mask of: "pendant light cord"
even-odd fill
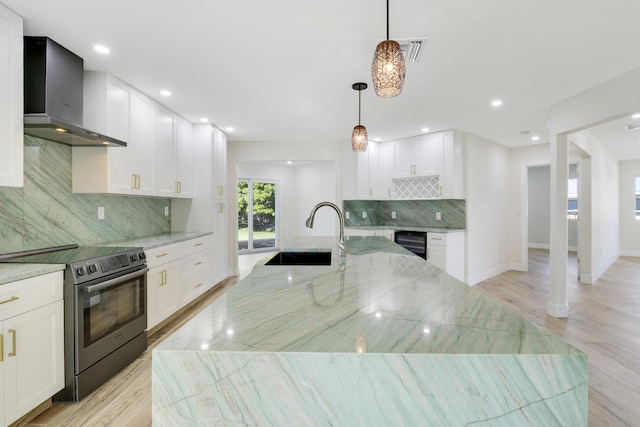
[[[359,97],[359,110],[358,121],[358,125],[361,125],[361,89],[358,89]]]
[[[386,12],[387,24],[386,28],[387,30],[387,40],[389,40],[389,0],[387,0],[386,2],[387,14]]]

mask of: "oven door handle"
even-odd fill
[[[137,271],[100,283],[95,285],[91,285],[83,287],[83,292],[90,293],[96,291],[103,290],[109,288],[126,281],[130,279],[144,274],[150,270],[146,267]]]

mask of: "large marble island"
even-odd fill
[[[332,266],[281,266],[257,265],[252,272],[155,349],[152,357],[153,424],[157,426],[225,426],[230,425],[293,426],[333,425],[348,426],[583,426],[587,424],[587,361],[586,354],[444,273],[383,237],[354,237],[348,240],[346,262],[341,263],[332,238],[309,238],[299,241],[298,248],[333,248]]]

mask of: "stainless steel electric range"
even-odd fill
[[[55,401],[78,401],[90,393],[139,356],[147,347],[147,309],[146,305],[147,277],[146,257],[142,248],[102,247],[68,245],[0,255],[0,262],[11,263],[32,263],[65,264],[64,279],[64,316],[65,388],[53,397]]]

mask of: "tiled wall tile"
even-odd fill
[[[147,236],[169,232],[171,228],[170,216],[164,216],[164,206],[170,206],[170,199],[97,194],[75,194],[71,192],[72,147],[25,135],[25,179],[23,188],[0,188],[0,253],[11,252],[74,243],[82,245]],[[98,206],[105,207],[105,220],[98,220]]]
[[[466,201],[458,199],[443,199],[441,200],[345,200],[343,204],[343,212],[349,212],[349,219],[345,219],[345,226],[376,226],[380,225],[399,226],[416,226],[461,229],[466,228]],[[438,211],[441,215],[441,220],[435,219]],[[362,218],[362,212],[366,212],[368,217]],[[396,212],[396,218],[392,219],[392,212]]]

